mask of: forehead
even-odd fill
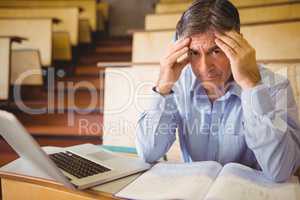
[[[215,37],[214,32],[210,31],[209,32],[201,33],[190,36],[191,40],[190,47],[191,48],[195,50],[201,50],[199,49],[207,50],[212,47],[216,45],[215,41]]]

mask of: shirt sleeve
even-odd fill
[[[245,129],[246,127],[245,138],[248,146],[253,151],[258,162],[264,174],[273,181],[279,182],[287,180],[297,169],[300,164],[300,129],[297,108],[289,81],[286,81],[279,85],[273,90],[262,84],[254,88],[242,92],[242,105],[245,121]]]
[[[164,155],[165,155],[174,142],[176,138],[175,131],[176,133],[178,112],[175,100],[175,96],[173,92],[169,95],[163,96],[153,90],[152,95],[151,103],[149,107],[145,112],[143,112],[139,118],[136,135],[136,144],[138,155],[144,160],[149,163],[154,162],[158,160]]]

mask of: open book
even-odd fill
[[[230,163],[222,167],[219,163],[212,161],[205,161],[203,162],[195,162],[188,164],[179,163],[175,164],[165,163],[159,163],[139,177],[134,181],[119,192],[115,196],[128,199],[147,199],[152,200],[161,199],[165,200],[170,199],[213,200],[239,200],[243,199],[260,200],[300,200],[300,187],[298,178],[294,176],[284,183],[275,183],[265,178],[261,171],[258,171],[242,165],[234,163]]]

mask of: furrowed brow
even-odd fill
[[[221,49],[216,45],[212,46],[214,47],[209,48],[207,53],[210,53],[216,50]]]
[[[206,53],[209,54],[214,51],[220,49],[217,45],[213,45],[215,46],[210,47]],[[190,49],[191,52],[200,54],[202,53],[197,50],[192,48],[191,48]]]
[[[190,48],[189,47],[189,51],[193,52],[194,53],[199,53],[196,49]]]

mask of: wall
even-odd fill
[[[155,0],[104,0],[106,1],[110,4],[111,8],[110,9],[110,21],[109,25],[110,35],[126,35],[128,30],[137,29],[144,29],[144,25],[145,15],[148,13],[153,13],[154,9],[153,5],[157,1]]]

